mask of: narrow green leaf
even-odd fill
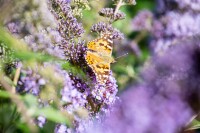
[[[63,115],[62,114],[61,112],[51,107],[45,107],[47,108],[43,108],[36,111],[34,115],[37,116],[43,116],[49,120],[50,120],[57,123],[63,123],[69,126],[71,126],[71,124],[70,120]]]
[[[15,52],[13,53],[14,57],[19,59],[23,61],[23,60],[28,61],[33,60],[42,62],[51,60],[55,60],[57,58],[50,55],[46,55],[39,53],[30,51],[27,46],[23,41],[19,40],[18,39],[14,37],[5,30],[4,28],[0,27],[0,42],[4,43],[6,45]]]
[[[64,63],[63,62],[62,67],[63,69],[68,71],[72,73],[77,76],[79,76],[83,79],[87,78],[86,77],[85,73],[81,70],[83,69],[77,67],[73,65],[68,62]]]
[[[200,121],[199,121],[195,119],[194,119],[191,124],[191,126],[187,129],[189,130],[200,129]]]
[[[22,99],[24,101],[28,107],[35,108],[38,106],[37,97],[30,94],[26,94]]]
[[[1,90],[0,91],[0,97],[7,98],[11,97],[10,96],[10,95],[7,91]]]

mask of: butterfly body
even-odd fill
[[[98,83],[99,83],[104,85],[108,79],[110,71],[110,64],[116,61],[112,58],[112,54],[113,44],[112,38],[110,34],[106,34],[101,37],[102,38],[96,39],[88,43],[87,46],[86,59],[87,63],[92,69],[95,74]]]

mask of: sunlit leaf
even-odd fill
[[[186,130],[189,130],[200,129],[200,121],[199,121],[196,119],[194,119],[191,124],[191,126]]]
[[[10,96],[10,95],[7,91],[1,90],[0,91],[0,97],[7,98],[11,97]]]
[[[43,108],[36,110],[36,111],[34,115],[37,116],[43,116],[49,120],[53,121],[57,123],[63,123],[69,125],[67,126],[71,126],[71,123],[68,117],[67,119],[63,114],[62,116],[61,112],[55,109],[50,107],[45,107],[47,108]]]
[[[15,57],[21,60],[29,60],[42,61],[55,60],[56,58],[49,55],[45,55],[43,54],[30,51],[25,43],[25,42],[22,41],[17,39],[10,34],[5,29],[1,27],[0,28],[0,42],[1,42],[6,45],[11,49],[14,50],[14,53],[13,53]]]
[[[37,107],[38,105],[37,99],[36,96],[34,96],[30,94],[27,94],[22,98],[24,102],[25,102],[27,106],[33,108],[33,107]]]

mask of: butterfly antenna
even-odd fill
[[[129,54],[127,53],[124,54],[115,58],[115,60],[127,55]]]

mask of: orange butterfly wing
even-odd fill
[[[110,63],[113,62],[113,58],[111,57],[112,53],[113,46],[113,42],[110,34],[106,34],[102,36],[103,37],[92,41],[88,43],[87,48],[88,49],[86,55],[86,59],[87,63],[92,69],[95,74],[98,83],[99,83],[104,85],[108,79],[110,71]]]

